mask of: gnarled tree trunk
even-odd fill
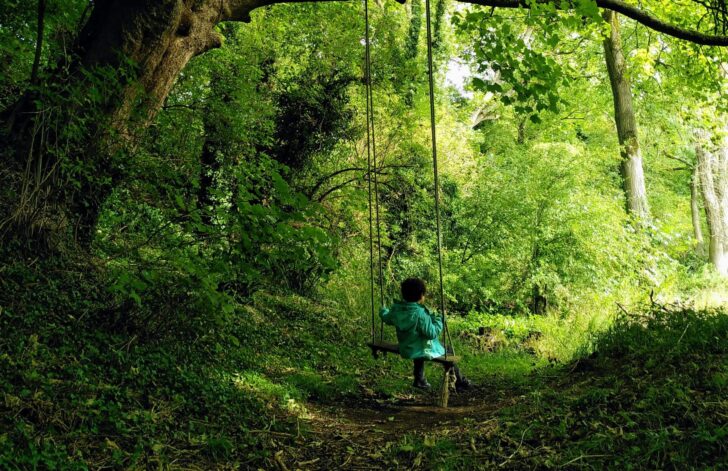
[[[628,213],[643,221],[649,219],[650,214],[645,185],[641,151],[638,136],[637,125],[633,105],[631,87],[622,50],[618,15],[610,11],[605,13],[604,17],[611,27],[610,35],[604,41],[604,52],[613,95],[615,119],[620,146],[621,160],[620,168],[626,200],[626,209]]]
[[[193,57],[221,44],[215,25],[224,20],[248,20],[250,11],[262,2],[231,0],[98,0],[74,47],[72,61],[52,75],[47,86],[60,83],[82,83],[89,73],[102,70],[124,71],[124,75],[99,73],[94,84],[101,93],[114,95],[102,97],[98,118],[82,120],[80,147],[65,147],[66,154],[58,153],[64,139],[47,122],[48,109],[41,94],[35,91],[22,98],[3,118],[6,131],[2,144],[13,151],[0,170],[0,185],[9,189],[4,195],[18,200],[4,203],[6,214],[0,214],[0,237],[28,241],[30,247],[45,246],[59,239],[80,247],[90,245],[101,205],[124,174],[123,150],[134,145],[134,134],[152,121],[171,89],[178,75]],[[57,111],[53,122],[64,124],[64,116],[77,116],[85,111],[83,100],[67,100],[70,104]],[[60,174],[68,165],[61,160],[85,167],[85,171],[74,174],[72,184]],[[58,86],[59,93],[82,95],[87,91]]]

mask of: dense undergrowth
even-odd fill
[[[185,469],[189,467],[247,467],[271,457],[267,440],[296,427],[296,417],[308,399],[329,400],[359,394],[359,385],[368,384],[379,394],[390,394],[405,387],[403,368],[380,377],[372,359],[361,351],[362,337],[369,327],[355,328],[334,308],[299,297],[260,293],[235,306],[222,322],[205,312],[196,312],[194,300],[176,301],[172,293],[141,306],[134,303],[115,304],[115,297],[103,287],[103,270],[93,273],[50,267],[31,269],[19,264],[5,266],[0,281],[0,394],[0,469],[93,469],[111,467],[139,469],[159,465]],[[165,325],[156,332],[139,328],[143,320],[160,312],[160,306],[175,303],[188,310],[168,317]]]
[[[241,328],[234,323],[224,330],[179,330],[157,338],[141,336],[130,328],[129,306],[114,306],[111,297],[97,289],[99,274],[60,272],[46,267],[41,271],[12,272],[12,267],[3,274],[0,352],[0,374],[3,399],[1,403],[0,466],[4,469],[95,469],[103,467],[140,468],[156,464],[175,463],[179,466],[227,459],[256,460],[258,436],[247,433],[247,429],[274,425],[274,411],[269,412],[260,399],[239,389],[229,380],[232,374],[245,366],[246,357],[234,349],[233,337]]]
[[[433,467],[466,469],[478,466],[488,469],[496,466],[521,469],[568,467],[594,469],[723,469],[728,463],[728,400],[728,317],[724,312],[697,311],[684,307],[651,306],[638,314],[621,316],[607,331],[597,337],[593,354],[564,365],[536,372],[510,394],[521,395],[522,399],[498,411],[497,419],[471,423],[454,445],[449,437],[450,446],[427,446],[422,435],[407,437],[415,456],[422,450]],[[507,387],[502,383],[492,382],[493,387]]]
[[[2,279],[0,358],[0,465],[3,469],[194,468],[242,468],[273,465],[277,441],[305,440],[307,403],[351,403],[365,398],[384,400],[409,393],[409,363],[395,357],[375,362],[362,345],[369,334],[368,313],[343,312],[337,303],[261,292],[238,304],[224,325],[192,321],[196,314],[192,310],[158,336],[140,334],[124,315],[144,309],[113,304],[113,296],[96,288],[103,274],[25,268],[6,266]],[[418,429],[400,438],[400,446],[390,450],[397,462],[436,468],[466,468],[499,464],[511,468],[564,465],[614,468],[719,467],[727,465],[728,407],[728,317],[717,312],[654,306],[637,314],[619,317],[606,331],[589,339],[594,350],[590,355],[559,364],[544,345],[560,342],[554,333],[537,329],[542,320],[502,316],[476,316],[451,320],[456,347],[464,358],[463,369],[485,388],[519,399],[496,411],[496,421],[466,421],[457,436],[428,438]],[[480,340],[475,327],[487,327],[489,341]]]

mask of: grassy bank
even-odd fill
[[[109,293],[95,289],[98,274],[23,271],[3,277],[0,349],[0,466],[4,469],[85,469],[112,468],[227,469],[276,466],[276,450],[283,444],[307,447],[311,439],[307,418],[311,405],[358,407],[372,401],[385,404],[404,400],[427,403],[433,398],[410,389],[410,362],[393,356],[374,361],[364,345],[370,334],[369,311],[347,311],[344,303],[262,293],[237,302],[224,323],[206,321],[204,312],[180,314],[155,336],[135,329],[133,319],[156,312],[154,305],[115,305]],[[458,469],[499,465],[506,468],[571,466],[605,468],[721,467],[727,464],[728,408],[728,317],[717,312],[653,307],[632,316],[624,315],[602,330],[582,319],[473,314],[450,320],[455,348],[463,358],[462,369],[480,385],[470,399],[484,411],[478,420],[465,418],[442,428],[447,434],[415,429],[400,434],[371,464]],[[437,386],[441,370],[428,366],[429,379]]]

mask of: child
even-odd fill
[[[401,283],[401,292],[403,301],[395,302],[391,308],[382,307],[380,311],[380,317],[385,323],[395,326],[399,344],[400,356],[414,360],[414,387],[425,389],[432,387],[427,381],[424,374],[425,360],[443,356],[445,351],[438,338],[443,328],[443,318],[432,313],[422,304],[426,293],[426,286],[423,280],[416,278],[409,278]],[[456,390],[468,389],[473,384],[461,375],[458,367],[453,367],[456,377]]]

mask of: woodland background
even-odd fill
[[[377,166],[368,172],[363,7],[356,2],[261,5],[234,1],[37,1],[0,1],[0,160],[0,465],[7,469],[214,468],[422,467],[444,469],[552,467],[719,467],[727,465],[728,303],[728,11],[724,0],[673,2],[478,2],[481,6],[437,0],[431,6],[444,251],[444,290],[455,347],[479,388],[458,400],[476,409],[441,420],[408,422],[375,439],[346,426],[343,439],[320,427],[344,408],[357,411],[348,423],[392,417],[389,407],[432,401],[409,390],[409,363],[402,360],[373,361],[364,345],[371,336],[369,178],[377,174],[380,222],[371,231],[380,247],[385,300],[376,296],[374,308],[398,298],[398,281],[413,275],[427,279],[437,306],[437,263],[426,56],[425,2],[370,2],[372,88]],[[625,5],[659,22],[634,21]]]

